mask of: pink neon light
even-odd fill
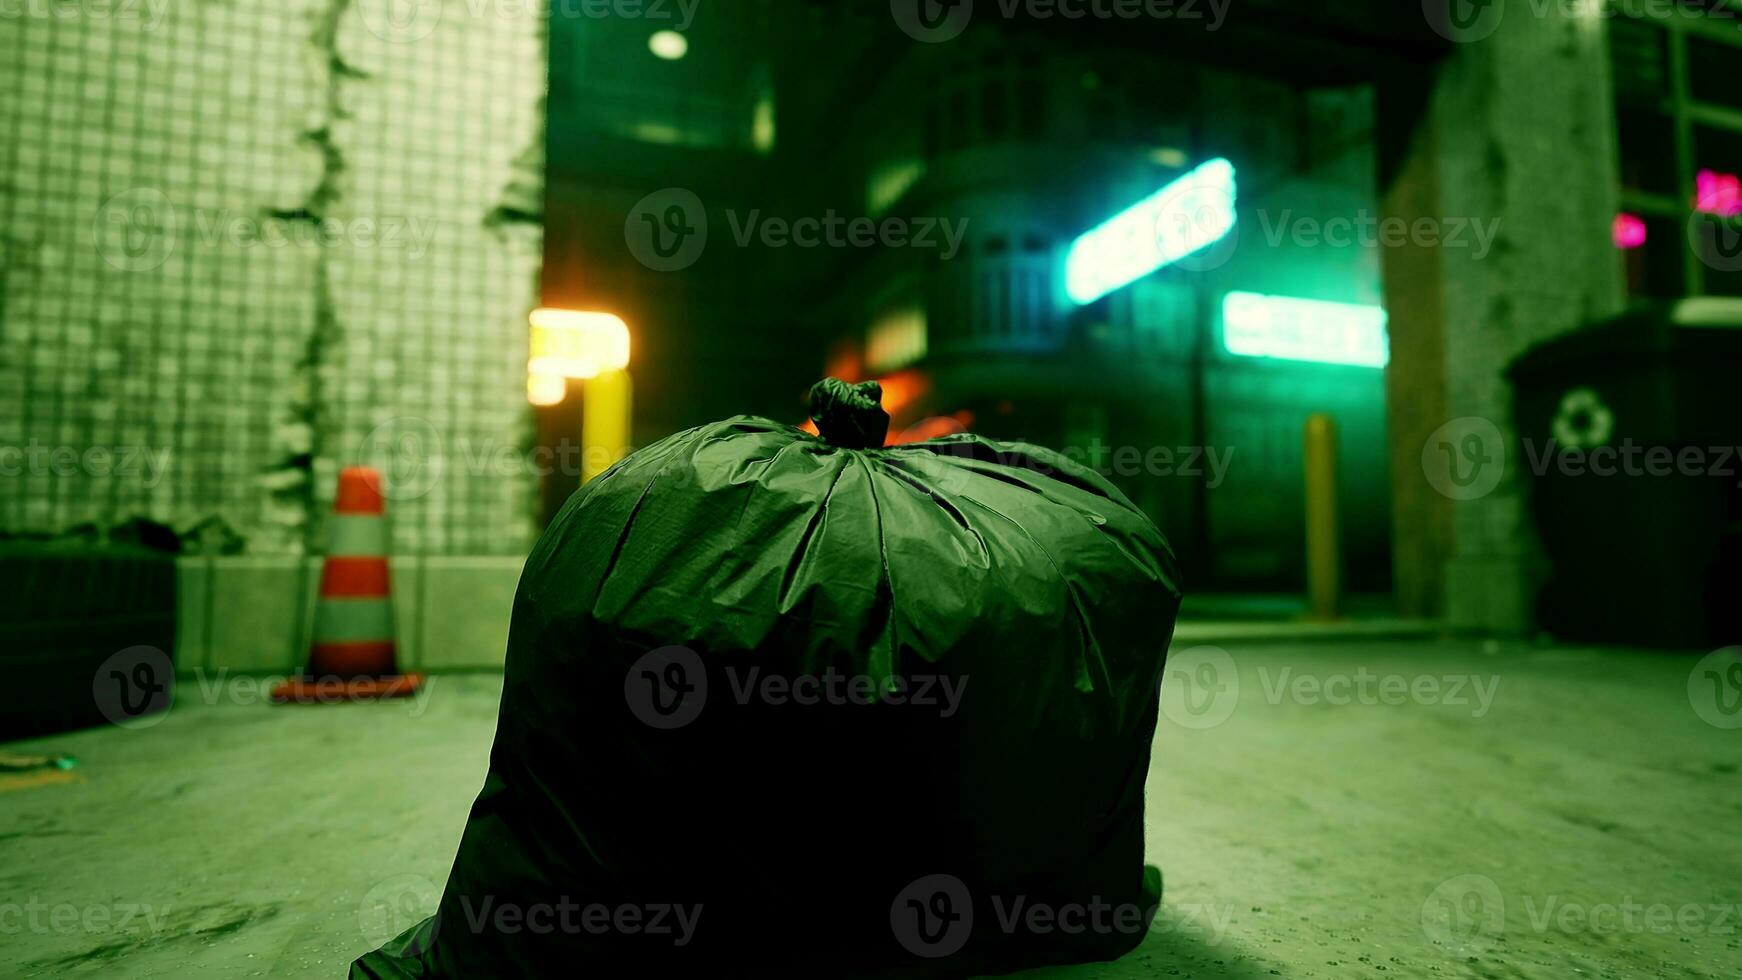
[[[1723,216],[1742,214],[1742,180],[1735,174],[1717,172],[1709,169],[1701,169],[1696,175],[1695,209],[1701,212]]]
[[[1633,249],[1642,246],[1647,241],[1647,227],[1640,217],[1627,213],[1621,213],[1616,215],[1612,225],[1612,238],[1616,247],[1622,249]]]

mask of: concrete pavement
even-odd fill
[[[1142,948],[1117,963],[1028,973],[1039,977],[1718,978],[1742,976],[1742,853],[1734,831],[1742,811],[1742,733],[1708,696],[1692,656],[1464,641],[1404,640],[1174,647],[1149,786],[1149,857],[1167,872],[1165,907]],[[425,702],[271,708],[250,679],[184,679],[173,710],[151,727],[98,729],[5,746],[13,751],[70,751],[82,760],[72,782],[0,782],[0,972],[25,976],[343,976],[348,961],[432,906],[484,770],[500,691],[499,675],[437,675]]]

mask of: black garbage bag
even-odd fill
[[[961,976],[1116,957],[1139,944],[1160,899],[1160,875],[1143,864],[1143,800],[1163,664],[1180,598],[1173,554],[1155,526],[1103,477],[1046,449],[961,435],[887,448],[879,387],[826,380],[811,392],[820,435],[747,415],[685,431],[634,453],[572,496],[529,556],[515,601],[496,744],[436,915],[353,963],[352,977],[651,976],[695,968],[710,975]]]

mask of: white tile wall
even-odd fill
[[[530,442],[530,420],[524,397],[525,313],[535,302],[540,246],[537,229],[491,230],[484,221],[512,178],[511,160],[543,137],[544,13],[535,5],[418,4],[409,31],[378,15],[403,6],[370,0],[237,0],[225,3],[26,4],[0,22],[0,290],[0,445],[62,452],[63,465],[38,464],[0,477],[0,530],[42,532],[144,516],[182,528],[216,515],[243,534],[251,553],[294,553],[316,540],[336,469],[368,455],[394,462],[368,434],[394,419],[413,419],[437,436],[422,449],[449,466],[426,487],[393,500],[395,550],[426,554],[520,554],[530,541],[535,486],[528,476],[482,472],[454,461],[463,450]],[[330,240],[287,242],[283,233],[309,233],[300,210],[324,216],[343,232]],[[83,460],[93,446],[137,454],[131,467]]]

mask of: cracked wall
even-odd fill
[[[516,554],[530,543],[537,478],[521,464],[532,433],[524,392],[527,310],[537,301],[546,41],[542,11],[534,6],[371,0],[224,3],[39,6],[0,22],[0,220],[0,533],[54,534],[141,517],[174,526],[193,547],[281,554],[317,546],[339,467],[364,462],[384,469],[396,553]]]

